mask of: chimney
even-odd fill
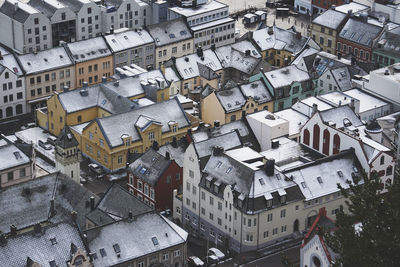
[[[170,157],[170,153],[167,151],[165,154],[165,158],[168,160],[172,159]]]
[[[110,34],[114,34],[114,27],[112,25],[110,28]]]
[[[252,52],[248,49],[246,50],[245,51],[245,56],[248,57],[250,56],[250,52]]]
[[[275,160],[273,159],[268,159],[265,164],[265,171],[268,176],[273,176],[274,174],[274,170]]]
[[[279,140],[275,140],[277,139],[271,141],[271,148],[274,149],[278,148],[279,146]]]
[[[172,139],[172,144],[171,142],[172,147],[176,148],[177,146],[177,139],[175,135]]]
[[[220,127],[220,123],[219,120],[215,120],[214,123],[214,127],[216,128]]]
[[[296,32],[296,39],[299,39],[300,40],[302,36],[301,33],[302,32]]]
[[[156,151],[160,150],[159,149],[159,145],[157,141],[153,141],[152,146],[152,148]]]
[[[216,50],[216,48],[215,44],[212,44],[211,46],[211,50],[214,51]]]
[[[95,200],[94,196],[91,196],[90,199],[90,208],[92,212],[95,208]]]
[[[106,83],[107,81],[107,77],[103,76],[102,79],[102,83]]]
[[[69,91],[69,87],[68,86],[64,86],[63,88],[63,92],[68,92]]]
[[[337,57],[339,61],[340,60],[342,56],[342,54],[341,53],[337,53]]]
[[[316,112],[317,114],[318,108],[318,106],[315,102],[312,107],[312,111],[311,116],[313,116]]]
[[[81,87],[86,88],[88,87],[88,82],[83,82],[83,86]]]
[[[218,156],[222,154],[224,152],[224,148],[217,146],[213,148],[213,154],[214,156]]]
[[[16,226],[12,224],[11,226],[10,224],[10,234],[11,236],[15,236],[17,233],[17,227]]]
[[[38,223],[34,225],[34,233],[37,234],[41,234],[42,232],[42,228],[40,223]]]
[[[118,87],[119,85],[119,81],[115,81],[114,84],[115,87]]]
[[[50,202],[50,217],[53,217],[55,214],[55,206],[54,199],[51,199]]]
[[[130,220],[134,219],[133,218],[133,214],[131,210],[130,210],[128,214],[129,221]]]
[[[353,11],[351,9],[347,11],[347,14],[350,18],[352,15]]]
[[[76,211],[72,211],[71,214],[71,220],[72,222],[76,222],[77,218],[77,212]]]
[[[354,112],[355,110],[355,100],[356,99],[352,98],[350,103],[350,107]]]
[[[268,29],[268,35],[273,35],[274,33],[273,25],[272,27],[271,25]]]
[[[204,53],[203,54],[203,50],[201,46],[198,47],[196,53],[197,51],[197,56],[199,57],[203,57]]]

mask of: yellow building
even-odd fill
[[[192,33],[182,18],[180,18],[153,25],[147,27],[148,31],[155,41],[155,67],[158,68],[172,57],[179,57],[193,53],[194,46]]]
[[[337,35],[343,27],[348,18],[348,15],[331,9],[328,9],[312,21],[312,38],[318,43],[321,48],[321,50],[332,54],[336,54],[336,41]]]
[[[64,90],[64,86],[70,89],[75,89],[75,71],[74,62],[72,61],[63,47],[59,47],[35,53],[31,53],[18,56],[19,61],[25,72],[26,95],[27,105],[27,111],[33,111],[39,107],[45,106],[47,99],[56,91],[60,92]]]
[[[171,142],[175,136],[178,139],[186,135],[187,131],[191,127],[191,123],[179,102],[177,98],[173,99],[120,114],[96,119],[83,128],[82,133],[81,145],[83,154],[99,164],[108,171],[115,171],[126,167],[127,159],[129,153],[142,153],[152,146],[155,141],[160,145]]]
[[[113,56],[106,43],[102,37],[98,37],[71,43],[65,44],[64,45],[71,59],[75,64],[75,81],[76,87],[81,87],[86,83],[89,85],[100,83],[102,81],[102,77],[111,77],[114,73],[114,69]]]
[[[287,30],[281,29],[274,25],[270,27],[258,30],[252,33],[252,40],[257,46],[262,55],[263,59],[275,67],[283,67],[289,65],[299,53],[300,53],[306,48],[310,47],[318,50],[320,49],[317,43],[312,38],[303,36],[293,27]]]
[[[155,102],[161,102],[169,99],[169,84],[159,69],[133,77],[128,77],[117,81],[104,83],[77,90],[54,94],[47,102],[47,108],[37,110],[36,117],[39,126],[58,136],[65,125],[72,126],[90,122],[95,119],[115,114],[129,111],[136,107],[141,107],[152,104]],[[72,128],[73,131],[77,130]]]
[[[273,111],[274,103],[273,99],[267,87],[262,79],[260,80],[233,88],[210,93],[210,94],[201,100],[201,118],[203,122],[213,124],[217,119],[221,125],[240,119],[248,114],[261,110]]]

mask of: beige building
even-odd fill
[[[64,44],[64,46],[71,59],[75,64],[75,79],[76,87],[81,87],[87,83],[88,86],[102,82],[102,78],[104,77],[108,78],[114,74],[114,69],[113,56],[106,43],[102,37],[93,38],[72,43]]]
[[[30,159],[17,147],[13,144],[3,139],[4,140],[0,140],[0,159],[1,157],[0,166],[0,188],[8,187],[9,186],[26,181],[32,178],[32,164]]]
[[[329,53],[336,54],[336,39],[338,34],[342,28],[348,17],[346,14],[331,9],[327,10],[312,21],[312,37],[317,44],[321,47],[321,50]]]
[[[149,26],[147,28],[155,43],[155,68],[159,68],[164,63],[173,57],[177,58],[193,53],[193,37],[190,30],[182,18],[173,20]]]
[[[74,64],[63,47],[59,47],[35,53],[25,54],[18,57],[21,65],[26,74],[25,78],[26,90],[27,111],[33,111],[37,108],[42,107],[46,105],[46,100],[56,91],[60,92],[64,90],[64,86],[70,89],[75,89],[75,71]]]
[[[273,111],[274,101],[263,80],[261,78],[260,80],[229,89],[226,89],[218,91],[210,92],[210,94],[202,99],[200,103],[201,112],[201,118],[203,122],[211,124],[218,120],[221,125],[234,121],[239,120],[248,114],[262,110]]]

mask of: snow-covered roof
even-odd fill
[[[360,102],[360,106],[359,111],[360,113],[375,109],[381,107],[386,106],[391,104],[376,97],[366,93],[358,89],[353,89],[345,92],[347,96],[349,96],[359,100]]]
[[[176,19],[148,26],[148,30],[150,34],[153,38],[155,42],[156,47],[158,47],[178,42],[189,39],[193,37],[187,25],[182,18],[178,18],[180,19]]]
[[[165,69],[165,73],[164,75],[167,81],[171,82],[172,81],[180,81],[180,79],[173,68],[171,67],[166,67]]]
[[[316,18],[313,21],[314,24],[318,24],[331,29],[335,30],[339,29],[338,28],[345,19],[347,14],[330,9],[328,9]]]
[[[189,17],[212,11],[226,7],[227,7],[227,5],[223,3],[216,1],[208,1],[208,3],[206,4],[200,5],[195,8],[177,7],[179,6],[169,8],[169,10],[181,15],[181,16],[185,17]]]
[[[243,148],[239,148],[226,151],[225,154],[233,158],[238,161],[243,162],[252,161],[263,158],[263,155],[259,153],[248,147],[241,147]]]
[[[260,80],[245,84],[241,85],[240,88],[244,96],[249,98],[249,97],[253,98],[256,102],[260,104],[265,103],[272,100],[272,97],[267,87],[261,78]]]
[[[178,100],[176,98],[151,105],[120,114],[110,116],[96,119],[97,122],[109,146],[114,147],[119,146],[124,144],[123,139],[120,137],[125,134],[131,137],[133,142],[141,139],[141,134],[138,132],[148,126],[148,123],[153,123],[160,124],[162,133],[170,132],[171,130],[169,122],[173,121],[177,123],[179,129],[190,126],[190,122],[185,113]],[[140,125],[145,117],[147,122],[143,125]]]
[[[286,67],[271,71],[265,73],[265,75],[268,80],[274,89],[286,86],[290,86],[293,82],[300,82],[310,80],[310,77],[308,73],[299,69],[295,66],[291,65]]]
[[[33,261],[37,263],[41,266],[53,266],[51,262],[54,262],[55,266],[65,266],[67,262],[71,260],[71,244],[74,244],[78,248],[85,250],[85,247],[81,238],[77,227],[67,223],[61,223],[57,224],[50,224],[43,229],[41,234],[36,234],[32,231],[20,234],[16,236],[9,236],[5,245],[0,246],[0,266],[27,266],[27,259],[28,257]]]
[[[237,42],[233,44],[227,45],[217,48],[215,52],[217,56],[220,61],[223,68],[233,68],[247,74],[252,73],[260,62],[261,60],[261,56],[257,49],[251,42],[247,40],[242,40],[244,41]],[[246,56],[246,50],[250,54]]]
[[[70,54],[70,55],[76,63],[78,63],[112,55],[112,54],[105,41],[102,36],[88,39],[66,44],[67,50]]]
[[[312,96],[313,97],[309,97],[302,100],[300,101],[310,107],[313,107],[313,104],[317,104],[318,106],[318,110],[321,111],[327,110],[333,108],[333,106],[321,100],[316,97]]]
[[[246,103],[246,99],[239,87],[233,87],[235,88],[226,89],[215,92],[217,98],[224,109],[226,113],[232,112],[234,111],[241,110],[243,105]]]
[[[39,13],[39,11],[34,8],[26,3],[16,0],[5,0],[0,8],[0,12],[8,16],[8,17],[12,18],[21,23],[23,23],[27,20],[30,15]]]
[[[218,58],[215,54],[211,49],[203,50],[203,56],[201,57],[196,53],[191,54],[183,57],[176,58],[176,62],[175,66],[178,73],[184,80],[188,79],[202,75],[199,65],[200,64],[210,69],[214,72],[217,71],[222,70],[223,68]]]
[[[352,126],[357,127],[363,125],[363,124],[360,119],[351,108],[347,105],[343,106],[341,106],[320,112],[320,115],[323,122],[328,123],[332,123],[336,125],[335,128],[343,128],[344,126],[344,120],[346,119],[350,122]]]
[[[335,10],[343,13],[346,14],[351,10],[353,14],[361,11],[365,11],[370,8],[369,7],[364,5],[357,2],[350,2],[350,3],[342,5],[337,6],[336,5]]]
[[[19,64],[13,54],[8,54],[1,56],[4,58],[0,59],[0,66],[3,66],[7,68],[13,72],[18,76],[22,76],[24,74]]]
[[[224,148],[225,151],[231,149],[240,147],[242,144],[240,140],[240,138],[237,132],[233,131],[234,132],[229,132],[224,134],[194,143],[195,148],[200,159],[204,157],[209,156],[212,154],[213,148],[218,146]]]
[[[165,218],[155,212],[151,212],[136,216],[131,220],[124,220],[86,231],[87,236],[90,249],[92,253],[96,253],[97,257],[94,258],[93,263],[96,266],[113,266],[128,261],[149,255],[158,251],[171,249],[176,246],[186,243],[188,235],[185,231]]]
[[[35,53],[30,53],[18,56],[22,66],[25,71],[27,75],[44,72],[56,69],[68,67],[73,65],[73,63],[64,48],[65,47],[56,47],[51,49],[45,50]]]
[[[60,9],[65,8],[65,7],[60,1],[54,0],[31,0],[27,3],[29,3],[29,5],[33,7],[45,15],[50,19],[51,19],[57,10]]]
[[[112,52],[118,52],[140,46],[152,43],[154,40],[146,30],[130,30],[128,31],[120,32],[112,34],[106,35],[104,37]]]
[[[289,108],[290,109],[286,109],[274,113],[275,115],[288,121],[289,123],[289,136],[299,134],[302,127],[308,120],[309,118],[305,115],[293,109]]]
[[[25,165],[30,163],[30,160],[28,156],[27,156],[19,149],[14,145],[10,143],[8,143],[4,140],[0,140],[0,159],[1,157],[0,166],[0,171],[2,171],[18,166]]]
[[[347,92],[335,91],[331,92],[329,92],[329,93],[318,96],[318,98],[319,98],[326,102],[334,104],[336,106],[343,105],[347,105],[351,103],[351,101],[353,98],[348,95],[347,96]]]
[[[340,192],[337,185],[340,184],[344,189],[349,188],[347,181],[353,182],[352,174],[359,175],[360,166],[353,152],[344,153],[338,154],[340,156],[332,156],[307,164],[284,171],[284,174],[288,177],[292,177],[294,182],[298,185],[305,197],[305,201],[307,201],[321,197],[323,197],[333,193]],[[362,184],[363,180],[359,183]]]
[[[338,35],[338,37],[348,40],[361,45],[371,47],[374,39],[377,38],[382,29],[381,27],[365,22],[352,18],[350,18],[346,23]]]

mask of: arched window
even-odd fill
[[[325,129],[323,133],[323,152],[325,155],[329,155],[330,141],[330,134],[328,129]]]
[[[319,259],[319,257],[318,259],[315,255],[313,258],[313,263],[316,267],[320,267],[321,265],[321,261]]]
[[[6,110],[6,117],[10,117],[13,116],[13,108],[11,107],[7,107]]]
[[[8,79],[9,77],[9,72],[5,72],[5,79]]]
[[[23,112],[23,108],[22,104],[18,104],[16,107],[16,114],[22,114]]]
[[[335,134],[333,138],[333,154],[335,154],[339,153],[340,149],[340,138],[338,134]]]
[[[320,133],[320,128],[316,123],[313,128],[313,147],[315,150],[319,150]]]
[[[304,144],[309,146],[310,142],[310,133],[308,129],[305,129],[303,133],[303,142]]]

